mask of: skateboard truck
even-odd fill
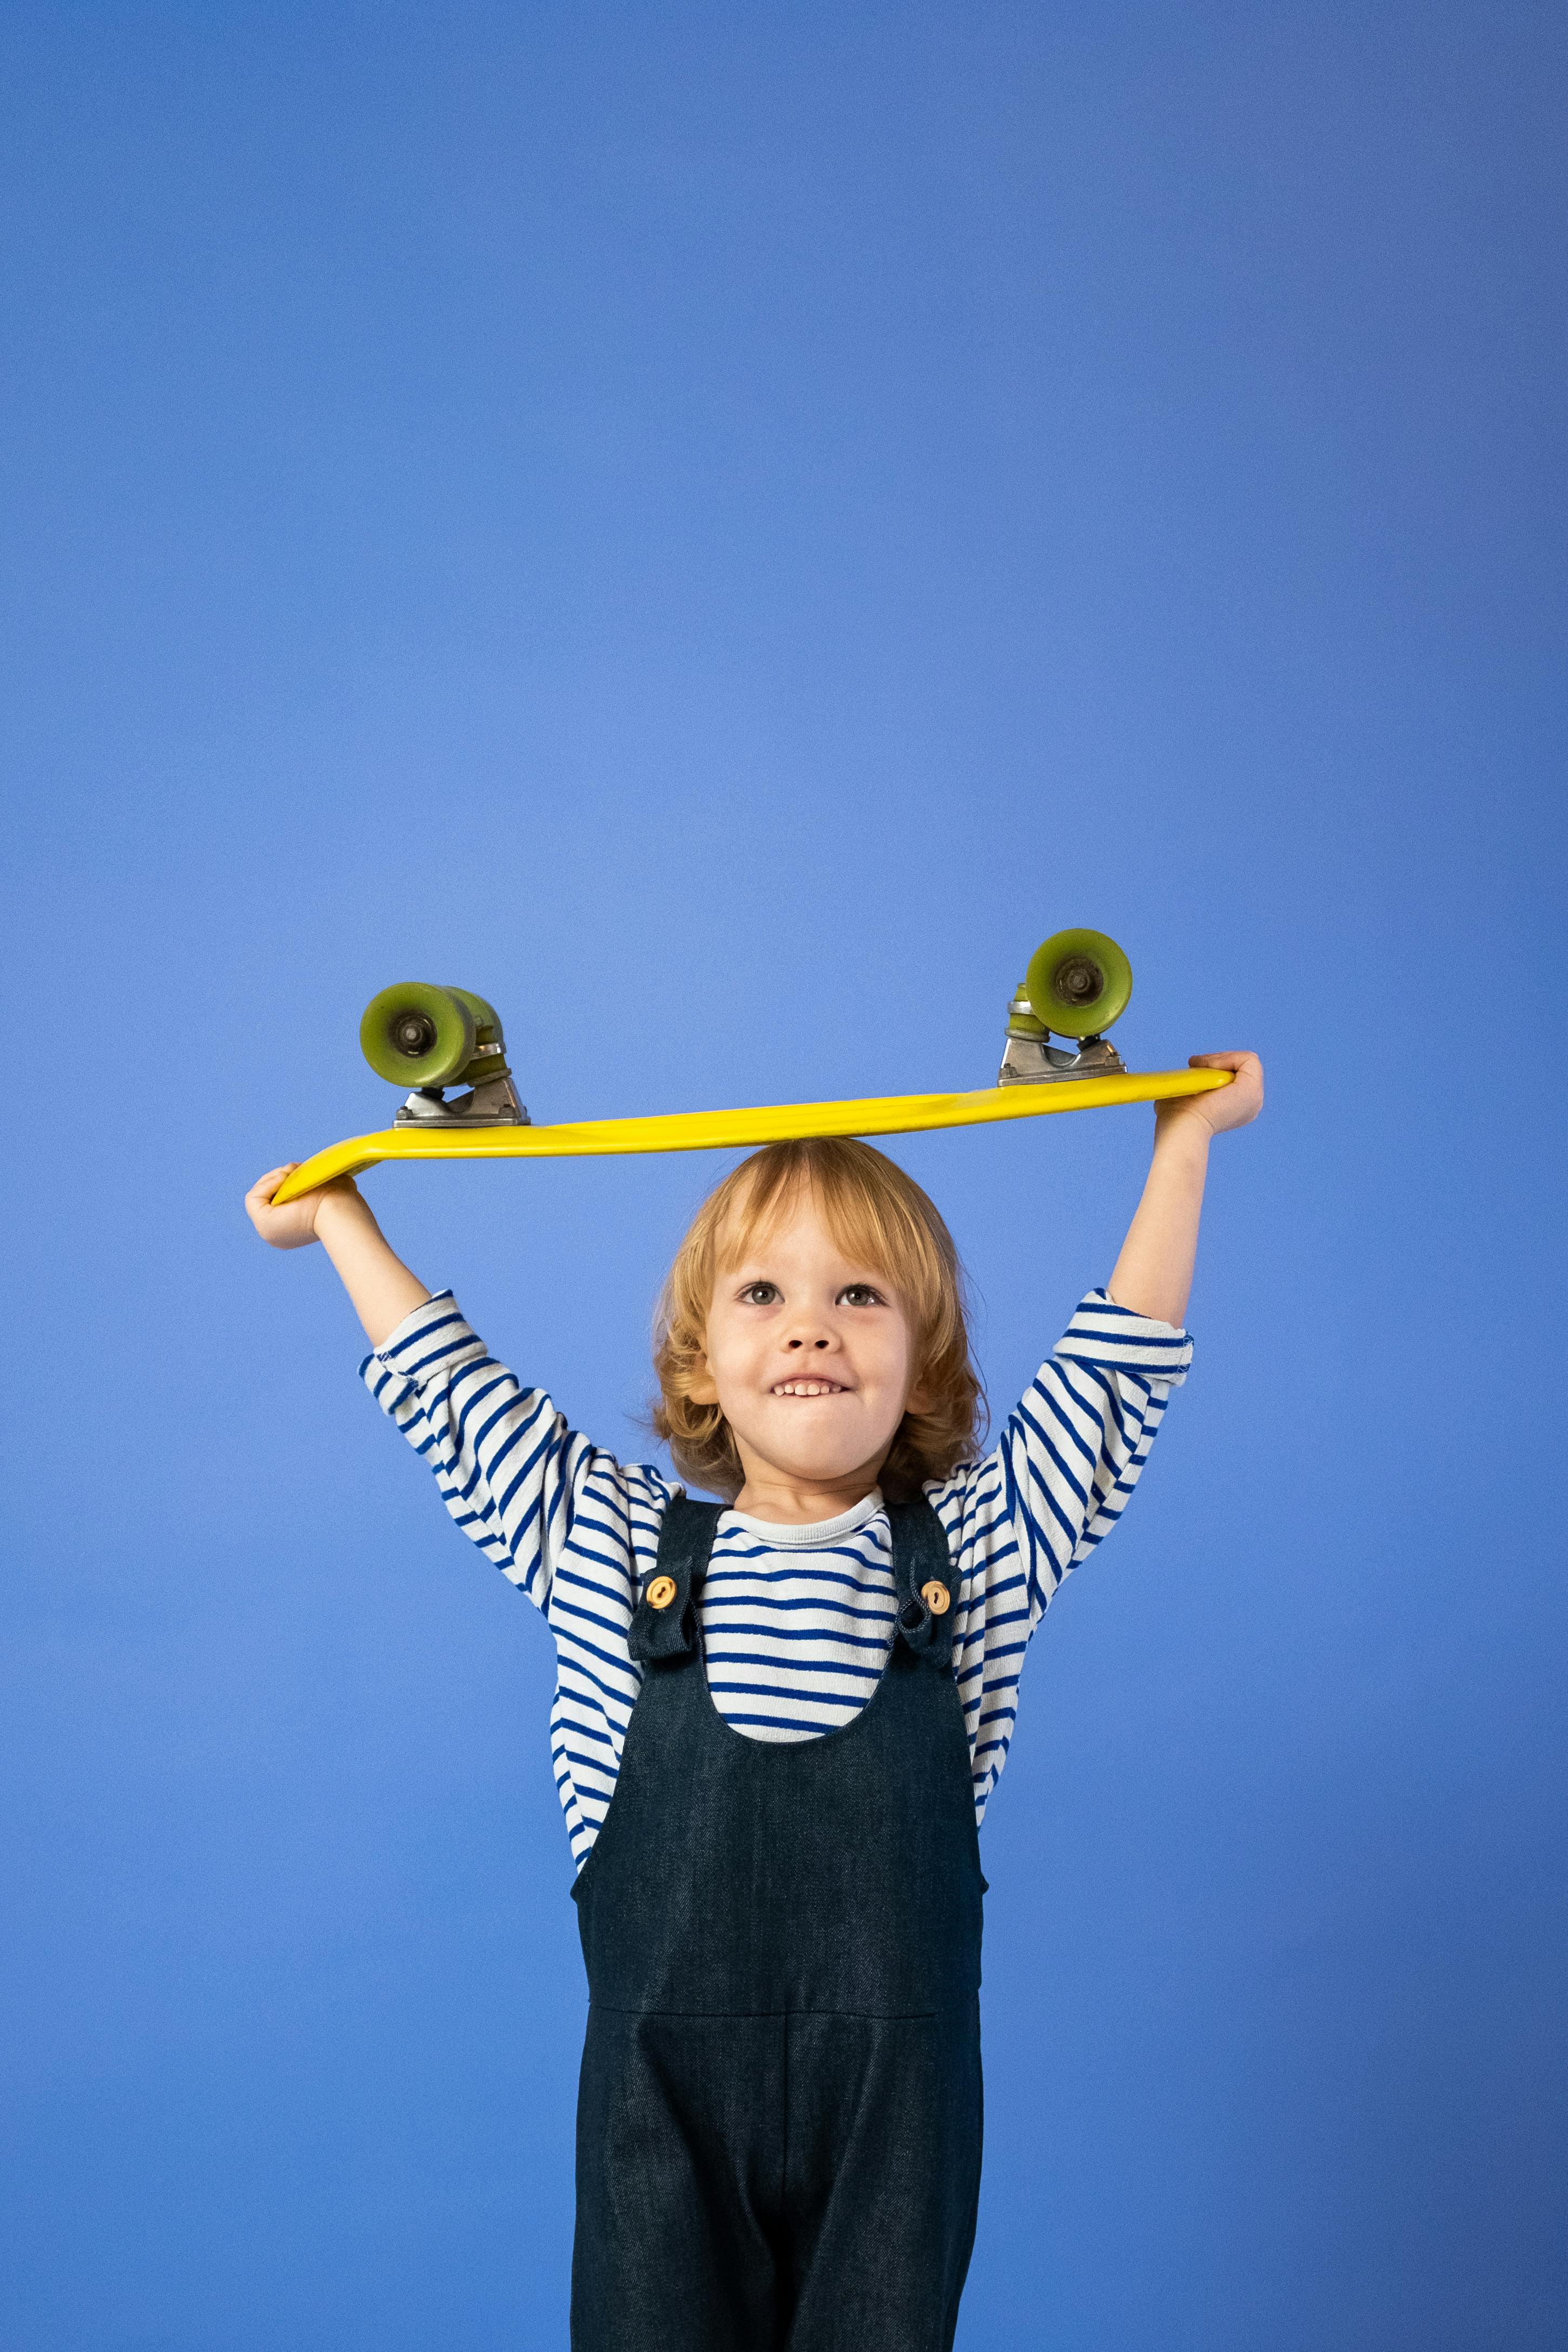
[[[1005,1049],[997,1084],[1008,1086],[1124,1075],[1126,1066],[1102,1033],[1121,1014],[1131,996],[1132,976],[1127,958],[1114,941],[1096,931],[1079,929],[1056,933],[1037,950],[1009,1004]],[[1051,1045],[1052,1033],[1077,1043],[1076,1052]]]
[[[395,1115],[394,1128],[486,1128],[530,1125],[529,1113],[518,1097],[507,1064],[500,1017],[486,1001],[465,990],[409,982],[380,992],[366,1009],[361,1024],[361,1045],[367,1060],[379,1076],[413,1088]],[[448,1099],[446,1089],[455,1086],[468,1089]]]
[[[469,1091],[448,1099],[441,1088],[418,1088],[410,1093],[394,1116],[394,1127],[415,1125],[448,1128],[531,1124],[529,1113],[519,1098],[509,1075],[474,1086]]]

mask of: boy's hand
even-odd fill
[[[1155,1153],[1148,1181],[1107,1288],[1112,1301],[1137,1314],[1180,1327],[1190,1290],[1209,1144],[1214,1134],[1247,1124],[1258,1116],[1263,1098],[1262,1067],[1255,1053],[1224,1053],[1190,1056],[1191,1067],[1226,1069],[1236,1073],[1230,1085],[1204,1094],[1157,1103]]]
[[[246,1208],[260,1236],[274,1247],[289,1250],[319,1240],[345,1286],[373,1347],[378,1348],[414,1307],[425,1302],[431,1295],[388,1246],[367,1203],[350,1177],[340,1177],[279,1208],[272,1199],[286,1175],[300,1163],[288,1163],[262,1176],[246,1196]]]
[[[331,1195],[361,1197],[351,1178],[341,1177],[280,1207],[272,1206],[272,1196],[298,1163],[287,1163],[263,1175],[246,1196],[245,1207],[259,1235],[271,1245],[282,1249],[294,1249],[317,1240],[317,1217],[322,1202]]]
[[[1212,1135],[1244,1126],[1256,1118],[1263,1105],[1263,1076],[1260,1056],[1249,1051],[1190,1055],[1189,1067],[1224,1069],[1237,1073],[1230,1086],[1197,1096],[1156,1104],[1156,1124],[1161,1132],[1176,1125],[1202,1124]]]

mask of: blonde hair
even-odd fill
[[[732,1431],[718,1404],[695,1402],[689,1391],[705,1365],[706,1325],[723,1245],[727,1257],[743,1255],[756,1238],[772,1227],[800,1189],[808,1188],[835,1244],[852,1260],[882,1275],[896,1294],[912,1329],[913,1390],[920,1394],[922,1410],[904,1412],[881,1470],[880,1482],[888,1499],[902,1499],[980,1452],[986,1418],[984,1390],[971,1362],[961,1267],[949,1233],[932,1202],[904,1171],[882,1153],[855,1139],[810,1139],[765,1146],[730,1173],[703,1202],[685,1234],[661,1294],[654,1320],[653,1358],[660,1391],[649,1416],[683,1480],[728,1500],[740,1491],[745,1475]]]

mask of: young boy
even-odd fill
[[[319,1239],[344,1282],[373,1347],[361,1370],[375,1398],[433,1468],[452,1517],[547,1616],[559,1651],[552,1736],[591,1997],[579,2104],[571,2343],[589,2352],[948,2352],[974,2233],[980,2166],[978,1822],[1007,1756],[1025,1645],[1058,1585],[1119,1517],[1191,1350],[1180,1326],[1190,1285],[1209,1140],[1257,1116],[1263,1092],[1255,1055],[1194,1057],[1236,1073],[1228,1087],[1158,1108],[1151,1175],[1106,1290],[1090,1293],[988,1455],[977,1443],[978,1401],[952,1241],[927,1196],[879,1151],[844,1140],[768,1146],[732,1172],[698,1212],[666,1284],[656,1328],[657,1426],[683,1478],[727,1500],[698,1505],[653,1467],[615,1462],[487,1354],[446,1292],[434,1297],[392,1252],[350,1181],[273,1208],[282,1168],[259,1180],[246,1204],[262,1237],[284,1249]]]

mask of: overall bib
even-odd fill
[[[695,1605],[719,1511],[677,1497],[663,1521],[656,1572],[676,1587],[664,1610],[639,1600],[630,1639],[643,1671],[609,1815],[574,1889],[591,1998],[579,2095],[571,2336],[574,2352],[949,2352],[973,2240],[982,2152],[978,2014],[982,1891],[968,1745],[951,1662],[950,1615],[932,1615],[919,1588],[953,1578],[942,1528],[924,1498],[891,1507],[897,1632],[873,1696],[846,1727],[796,1744],[759,1743],[727,1725],[709,1697]]]

